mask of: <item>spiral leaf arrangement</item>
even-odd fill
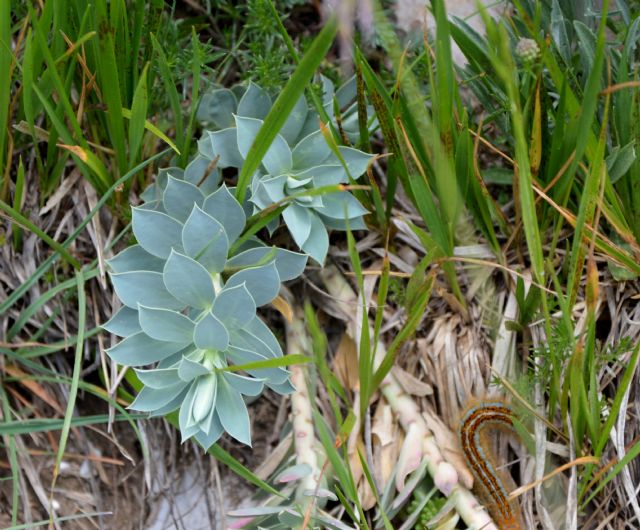
[[[121,364],[136,367],[157,363],[153,369],[135,369],[139,379],[145,386],[131,405],[132,409],[161,416],[179,408],[180,427],[184,440],[193,436],[207,449],[226,431],[240,442],[250,444],[249,419],[243,396],[258,396],[265,385],[280,393],[292,392],[287,370],[280,368],[247,370],[247,376],[228,371],[230,362],[241,365],[283,356],[280,345],[270,330],[256,314],[256,308],[272,301],[278,294],[281,282],[294,278],[302,272],[308,259],[305,255],[266,246],[257,240],[249,240],[231,257],[228,252],[244,229],[246,220],[244,210],[224,184],[208,196],[178,172],[174,175],[169,172],[154,191],[162,197],[133,209],[133,232],[138,242],[109,261],[112,283],[124,306],[103,328],[125,339],[107,352],[112,359]]]
[[[322,264],[328,251],[328,229],[364,228],[362,216],[367,212],[351,194],[337,186],[363,174],[373,156],[349,147],[330,147],[319,127],[318,115],[301,99],[266,153],[252,183],[250,199],[242,206],[221,180],[222,168],[240,168],[272,104],[269,94],[253,83],[246,88],[222,89],[206,94],[198,115],[217,130],[206,131],[198,144],[198,153],[184,170],[172,167],[160,170],[156,181],[142,193],[143,205],[133,208],[132,227],[137,243],[108,261],[111,280],[123,307],[102,327],[123,339],[106,353],[117,363],[133,367],[143,387],[130,408],[158,417],[179,409],[179,424],[183,441],[193,437],[207,449],[225,432],[242,443],[251,444],[249,417],[243,396],[258,396],[266,386],[281,394],[293,392],[288,370],[270,361],[284,355],[272,331],[258,315],[256,309],[276,299],[281,283],[301,275],[309,255]],[[248,216],[276,203],[286,205],[282,216],[295,242],[306,255],[266,245],[257,238],[242,236]],[[325,86],[327,113],[333,118],[333,103],[354,96],[343,88],[334,97],[332,84]],[[356,133],[353,108],[344,112],[341,130],[347,135]],[[329,193],[311,193],[324,186],[334,186]],[[279,225],[276,218],[269,227],[272,232]]]
[[[320,264],[324,264],[329,244],[327,228],[336,230],[365,229],[362,217],[368,212],[350,192],[342,190],[319,194],[308,193],[320,188],[336,187],[362,176],[374,156],[353,148],[342,146],[331,148],[319,126],[319,115],[307,105],[306,99],[301,98],[263,158],[261,168],[253,177],[251,185],[251,201],[255,212],[274,204],[287,204],[281,216],[298,247]],[[241,167],[272,103],[270,96],[258,86],[252,83],[247,88],[219,89],[207,94],[200,105],[199,117],[215,129],[206,132],[199,144],[200,157],[210,160],[218,156],[219,167]],[[340,122],[340,128],[348,138],[355,138],[357,130],[357,116],[355,104],[347,105],[355,96],[354,82],[345,85],[334,94],[333,85],[323,77],[324,110],[330,118],[334,118],[334,107],[347,107]],[[268,226],[272,232],[278,225],[277,218]]]

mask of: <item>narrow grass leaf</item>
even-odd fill
[[[182,110],[178,93],[165,52],[155,35],[151,34],[151,39],[154,50],[157,56],[157,63],[164,86],[167,93],[174,117],[176,142],[182,153],[185,144]]]
[[[128,132],[129,148],[129,165],[133,166],[138,157],[138,152],[142,142],[144,131],[146,127],[146,121],[148,105],[148,93],[147,82],[149,63],[147,63],[143,69],[137,84],[133,98],[130,116]],[[124,118],[124,112],[121,111]]]
[[[367,462],[359,447],[358,450],[358,455],[362,468],[363,472],[371,490],[376,500],[381,518],[382,518],[385,530],[394,530],[394,528],[391,524],[390,520],[381,502],[377,487],[373,479],[371,471]]]
[[[0,200],[0,210],[6,213],[13,222],[22,227],[32,232],[42,239],[46,244],[59,253],[64,260],[76,269],[80,269],[81,265],[66,249],[63,245],[55,241],[27,218],[11,206]]]
[[[365,296],[364,279],[362,271],[362,266],[353,235],[349,227],[347,231],[348,251],[358,285],[358,289],[362,298],[361,303],[362,319],[360,323],[361,327],[359,340],[358,367],[360,399],[360,418],[364,418],[369,404],[369,399],[372,393],[371,386],[371,382],[373,373],[373,350],[371,346],[370,326],[369,322],[367,302]]]
[[[18,513],[19,489],[19,478],[20,470],[17,455],[17,450],[14,436],[11,433],[4,436],[8,438],[7,449],[7,453],[11,471],[12,490],[11,499],[11,524],[16,526]],[[0,397],[2,400],[2,410],[4,422],[10,421],[11,413],[8,397],[4,389],[4,385],[0,385]]]
[[[78,301],[78,328],[71,386],[70,386],[66,410],[59,442],[58,450],[55,461],[51,486],[51,496],[55,490],[55,486],[66,447],[71,426],[71,421],[73,416],[81,373],[81,367],[84,349],[84,333],[86,322],[86,303],[85,280],[82,271],[77,271],[76,276],[76,282]],[[51,512],[52,523],[56,513],[52,510]]]
[[[122,108],[129,105],[123,104],[122,83],[119,73],[127,70],[118,68],[118,56],[122,55],[116,53],[116,46],[115,37],[117,29],[117,21],[111,20],[107,13],[107,0],[98,0],[95,5],[96,26],[99,32],[99,37],[96,44],[96,50],[99,67],[97,73],[102,87],[107,87],[103,92],[103,97],[108,110],[107,120],[110,139],[116,154],[116,158],[120,174],[125,173],[127,168],[125,134]],[[119,4],[114,1],[111,5],[113,11],[113,6]]]
[[[150,121],[148,119],[144,121],[144,128],[153,134],[160,139],[175,151],[180,156],[180,151],[175,143],[164,133]],[[131,120],[132,118],[132,110],[124,108],[122,110],[123,118]]]
[[[35,432],[46,432],[60,430],[63,428],[65,419],[61,418],[38,418],[36,419],[25,419],[17,421],[12,421],[0,423],[0,435],[10,434],[15,435],[29,434]],[[96,415],[76,417],[71,418],[70,427],[84,427],[82,426],[105,424],[112,420],[108,415],[102,414]],[[130,414],[116,414],[112,421],[130,421],[138,419],[147,418],[147,414],[128,415]],[[59,380],[51,382],[59,382]]]
[[[313,359],[302,354],[291,354],[276,358],[263,361],[259,361],[237,365],[232,365],[219,369],[219,371],[224,371],[233,372],[247,370],[252,370],[285,367],[291,365],[303,364],[313,362]]]
[[[134,167],[119,179],[111,185],[98,201],[95,206],[87,216],[61,245],[65,249],[77,238],[91,220],[101,209],[115,191],[123,184],[148,165],[166,155],[170,151],[167,149],[156,154],[152,157]],[[61,254],[57,251],[50,256],[30,275],[28,279],[12,292],[0,306],[0,314],[2,314],[17,302],[49,269]]]
[[[0,182],[4,183],[4,173],[7,142],[8,138],[8,134],[9,100],[11,93],[10,89],[12,80],[10,75],[12,58],[11,47],[11,0],[0,0],[0,173]],[[0,188],[4,190],[4,184]]]
[[[16,212],[20,212],[23,202],[24,195],[25,173],[22,157],[20,157],[17,171],[13,203],[13,207]],[[17,224],[12,228],[14,249],[18,250],[20,248],[22,239],[22,228]]]

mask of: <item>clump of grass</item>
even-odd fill
[[[500,316],[504,340],[489,329],[475,335],[500,342],[492,360],[503,390],[515,391],[510,378],[517,373],[534,425],[520,430],[536,469],[521,464],[522,480],[543,480],[549,441],[565,444],[573,462],[566,485],[566,524],[586,521],[588,512],[606,511],[621,523],[640,517],[635,494],[638,424],[626,413],[637,382],[639,349],[632,281],[640,274],[639,120],[640,86],[637,79],[640,21],[637,4],[617,0],[616,6],[515,0],[511,16],[492,19],[483,12],[486,36],[475,31],[463,20],[448,18],[443,0],[431,2],[436,30],[407,52],[382,8],[375,2],[376,40],[392,68],[386,72],[358,48],[354,54],[361,135],[358,146],[385,154],[373,164],[358,198],[371,207],[368,237],[348,232],[346,239],[334,238],[330,258],[354,273],[357,292],[329,287],[334,298],[352,297],[345,321],[357,346],[350,354],[355,383],[349,386],[337,376],[334,340],[342,328],[326,337],[320,328],[330,320],[308,305],[305,313],[317,378],[309,380],[306,419],[311,414],[317,444],[306,444],[329,462],[321,471],[330,495],[303,503],[309,511],[296,514],[311,526],[350,524],[360,528],[401,525],[410,517],[400,510],[429,472],[443,489],[433,456],[450,449],[442,432],[427,429],[422,412],[446,414],[445,390],[415,396],[403,391],[393,371],[400,367],[431,382],[449,380],[434,372],[461,369],[453,363],[429,366],[434,314],[480,328],[485,313]],[[240,200],[248,196],[251,176],[301,94],[315,95],[313,76],[333,42],[333,23],[309,46],[305,30],[292,40],[278,16],[298,2],[206,2],[181,22],[157,0],[130,3],[98,1],[93,12],[75,2],[22,3],[12,14],[8,2],[0,2],[0,209],[11,224],[2,253],[2,271],[16,269],[2,286],[2,422],[0,429],[11,470],[8,514],[14,527],[26,502],[21,455],[24,434],[57,430],[54,481],[76,426],[137,419],[121,408],[132,396],[115,385],[123,376],[134,390],[138,382],[95,356],[98,320],[108,309],[101,261],[113,245],[128,237],[101,208],[107,204],[126,206],[136,182],[149,178],[154,161],[171,155],[181,167],[188,162],[196,129],[195,110],[205,82],[220,83],[251,79],[282,93],[241,170],[236,191]],[[47,383],[66,389],[67,404],[47,421],[22,396]],[[371,431],[373,407],[393,410],[391,425],[405,424],[407,439],[383,444]],[[271,496],[279,491],[216,445],[211,454]],[[396,456],[400,464],[392,472],[382,467],[383,452],[411,444],[432,450],[426,460],[408,463],[409,448]],[[69,180],[69,167],[82,175],[72,193],[83,203],[71,217],[65,217],[66,202],[55,195]],[[109,412],[85,417],[74,414],[83,392],[97,394]],[[543,490],[523,495],[522,505],[530,520],[546,508]],[[479,511],[469,510],[469,490],[455,482],[463,493],[451,503],[470,525]],[[314,294],[319,284],[312,272],[293,297]],[[370,139],[366,101],[372,104],[379,127]],[[460,48],[468,64],[453,65],[451,43]],[[32,247],[42,258],[14,269]],[[482,367],[477,388],[487,388],[489,367]],[[56,516],[46,493],[40,501],[52,519]],[[88,380],[85,358],[101,368]],[[34,212],[46,204],[53,213],[38,219]],[[459,385],[456,400],[471,397]],[[442,507],[434,500],[429,519]]]

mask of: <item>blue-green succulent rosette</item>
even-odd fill
[[[282,357],[283,352],[273,333],[257,314],[256,309],[272,301],[278,294],[281,282],[298,277],[306,266],[307,256],[286,250],[266,246],[255,238],[234,246],[245,227],[245,212],[226,186],[217,187],[217,175],[205,177],[204,171],[190,182],[188,168],[184,172],[172,169],[165,171],[146,195],[148,202],[133,210],[132,228],[138,244],[129,247],[109,261],[111,279],[117,295],[124,305],[103,328],[124,339],[106,352],[117,363],[133,367],[144,386],[130,408],[159,417],[179,408],[179,422],[183,440],[194,437],[207,449],[225,432],[245,444],[251,443],[249,417],[243,396],[257,396],[266,386],[280,393],[292,392],[288,371],[283,368],[247,369],[244,373],[230,371],[229,367]]]
[[[325,261],[329,245],[328,230],[365,229],[363,218],[367,211],[350,192],[334,189],[341,184],[346,184],[360,177],[366,170],[373,156],[353,148],[341,146],[334,150],[330,148],[321,129],[318,114],[310,109],[305,99],[301,98],[264,156],[261,166],[252,179],[250,200],[256,212],[275,204],[284,204],[283,219],[297,246],[321,264]],[[256,84],[250,84],[245,91],[223,89],[212,91],[200,106],[199,117],[220,130],[206,131],[199,143],[199,154],[206,160],[217,160],[219,167],[241,168],[252,144],[272,104],[270,96]],[[330,117],[334,116],[334,97],[332,84],[325,81],[325,109]],[[340,89],[336,95],[336,101],[347,100],[355,95],[355,89]],[[357,114],[351,112],[341,125],[357,127]],[[276,219],[268,228],[272,231],[279,225]],[[351,129],[342,129],[354,133]],[[321,193],[323,187],[327,192]]]

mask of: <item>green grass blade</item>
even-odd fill
[[[520,100],[520,95],[515,74],[517,70],[511,51],[509,37],[504,26],[493,21],[483,9],[482,14],[492,46],[489,53],[492,64],[499,78],[502,82],[510,103],[510,113],[514,139],[517,168],[517,174],[514,179],[514,199],[519,201],[525,236],[530,256],[532,271],[536,280],[542,285],[545,271],[541,237],[533,192],[532,177],[529,156],[529,144],[526,137],[524,118]]]
[[[633,380],[640,356],[640,342],[635,347],[626,367],[622,378],[616,388],[616,393],[608,415],[594,449],[594,455],[599,457],[602,453],[607,442],[611,431],[620,414],[626,412],[621,410],[621,407],[624,396]]]
[[[150,121],[147,118],[144,122],[144,128],[153,134],[160,139],[169,146],[179,155],[181,153],[176,144],[164,133]],[[132,111],[123,107],[122,112],[124,118],[130,120],[132,119]]]
[[[24,310],[21,313],[7,333],[7,337],[10,341],[17,335],[32,316],[39,310],[50,300],[60,293],[75,286],[75,279],[71,278],[63,282],[59,283],[44,293]],[[96,269],[84,272],[83,277],[88,280],[98,276],[100,272],[96,267]]]
[[[268,493],[279,497],[283,497],[283,495],[257,476],[217,444],[215,444],[207,451],[220,462],[224,464],[237,475],[257,487]],[[175,427],[178,426],[176,421]]]
[[[13,207],[15,211],[20,212],[23,203],[24,195],[25,172],[22,157],[20,157],[18,167],[16,178],[15,191],[13,201]],[[22,239],[22,230],[20,226],[16,224],[13,228],[13,239],[14,249],[18,250],[20,248]]]
[[[55,486],[66,447],[71,426],[71,420],[73,416],[81,373],[81,367],[84,349],[84,332],[86,321],[86,303],[85,280],[82,271],[77,271],[76,276],[76,282],[78,301],[78,331],[76,345],[72,379],[67,400],[67,405],[54,467],[51,488],[51,496],[55,490]],[[51,510],[51,524],[55,516],[55,511]]]
[[[184,148],[185,142],[182,109],[178,93],[166,55],[161,45],[155,36],[151,34],[152,45],[157,57],[157,63],[164,86],[169,98],[174,117],[176,142],[179,147],[181,152],[184,152]]]
[[[104,194],[93,209],[66,240],[61,244],[65,249],[77,238],[91,220],[100,210],[106,203],[118,187],[123,184],[148,165],[166,155],[170,151],[167,149],[158,153],[152,157],[137,165],[115,182]],[[57,252],[50,256],[31,274],[29,278],[16,289],[11,294],[0,306],[0,314],[4,313],[32,287],[46,272],[57,259],[61,253]]]
[[[46,432],[60,430],[63,428],[65,419],[59,418],[38,418],[36,419],[30,419],[0,423],[0,435],[10,434],[12,435],[29,434],[35,432]],[[104,414],[87,416],[73,417],[70,422],[70,427],[81,427],[90,425],[105,424],[110,421],[109,416]],[[113,421],[130,421],[149,417],[145,414],[132,415],[116,414]]]
[[[343,418],[341,409],[335,396],[338,395],[346,402],[347,397],[342,386],[327,362],[327,349],[328,347],[327,338],[319,323],[313,307],[307,299],[304,305],[304,313],[308,331],[311,339],[315,362],[320,377],[326,388],[330,403],[335,417],[338,422],[342,422]]]
[[[244,199],[251,178],[260,165],[265,154],[281,128],[284,124],[299,98],[303,95],[305,87],[312,78],[316,70],[328,51],[337,31],[337,22],[335,18],[331,18],[315,39],[293,73],[271,108],[250,149],[239,175],[236,196],[241,204]]]
[[[584,502],[583,505],[587,505],[597,494],[601,492],[604,487],[628,465],[640,456],[640,441],[637,441],[630,449],[620,461],[614,466],[609,474],[598,485],[598,486]]]
[[[402,345],[413,336],[422,319],[431,295],[431,291],[434,283],[433,276],[429,275],[424,281],[416,296],[408,315],[407,321],[391,343],[380,365],[373,376],[371,386],[372,391],[378,389],[380,385],[393,366],[397,352]]]
[[[27,218],[15,209],[0,199],[0,209],[7,214],[12,221],[23,228],[32,232],[42,239],[46,244],[59,253],[64,260],[76,269],[80,269],[81,265],[66,249],[63,245],[55,241]]]
[[[393,103],[383,84],[359,50],[356,51],[356,59],[359,63],[369,96],[375,111],[386,146],[389,153],[387,175],[386,217],[390,218],[394,202],[394,197],[399,177],[407,195],[415,203],[414,197],[409,182],[408,172],[402,157],[394,120]]]
[[[188,162],[188,158],[190,153],[190,148],[194,129],[196,125],[196,115],[199,102],[199,95],[201,79],[201,69],[204,62],[204,53],[198,37],[196,35],[195,30],[192,26],[192,33],[191,38],[193,53],[191,60],[192,88],[191,93],[191,106],[188,124],[181,156],[181,165],[186,166]]]
[[[273,0],[267,0],[267,3],[271,11],[272,16],[276,22],[276,27],[282,38],[292,59],[296,65],[300,62],[300,58],[295,48],[293,41],[289,35],[275,6]],[[326,111],[318,94],[313,90],[308,90],[307,92],[315,107],[322,121],[325,123],[329,122],[330,129],[335,133],[334,127]]]
[[[381,502],[380,496],[379,494],[370,469],[366,459],[359,448],[357,448],[358,455],[362,468],[363,472],[371,490],[376,500],[376,502],[380,511],[380,517],[382,518],[385,530],[394,530],[394,529],[384,508]]]
[[[358,497],[356,485],[354,483],[353,478],[348,465],[346,465],[337,448],[336,438],[332,436],[331,432],[325,420],[319,412],[314,408],[313,413],[318,437],[323,447],[336,475],[339,484],[351,502],[357,502]]]
[[[11,501],[11,524],[16,526],[18,513],[19,489],[19,465],[14,435],[7,433],[8,442],[7,453],[9,462],[11,469],[12,490]],[[0,384],[0,398],[2,401],[2,411],[5,423],[11,420],[11,412],[8,397],[4,389],[4,385]]]
[[[367,302],[365,293],[364,280],[361,261],[356,246],[356,242],[351,231],[348,226],[347,235],[348,251],[361,298],[361,305],[362,315],[359,341],[358,362],[358,368],[360,399],[360,405],[359,418],[363,420],[369,405],[369,400],[373,390],[371,386],[371,382],[373,373],[373,350],[371,340]]]
[[[578,284],[583,269],[586,250],[582,237],[585,223],[592,224],[599,193],[600,184],[606,173],[604,158],[605,152],[609,97],[607,96],[605,105],[604,118],[597,146],[590,162],[591,166],[583,186],[573,240],[567,284],[567,288],[571,305],[577,296]],[[576,148],[576,156],[569,171],[576,168],[586,147],[588,135],[592,128],[592,123],[596,112],[604,62],[605,32],[608,1],[604,1],[603,15],[598,36],[597,47],[593,66],[588,79],[582,103],[584,109],[579,124],[578,142]]]
[[[259,361],[237,365],[231,365],[220,369],[217,371],[237,372],[235,371],[275,368],[283,367],[296,364],[303,364],[313,362],[313,359],[303,354],[291,354],[276,358],[263,361]]]
[[[229,254],[233,255],[241,248],[242,244],[248,240],[263,228],[267,226],[271,220],[278,218],[285,208],[285,205],[272,210],[266,209],[259,212],[254,215],[247,220],[247,228],[240,238],[234,243],[230,250]]]
[[[380,336],[380,332],[384,318],[384,310],[386,306],[386,302],[389,289],[390,277],[390,261],[388,256],[386,253],[383,259],[382,269],[378,289],[377,302],[374,323],[373,343],[374,347],[373,359],[374,358]]]
[[[71,152],[74,158],[84,175],[99,193],[108,188],[110,180],[107,176],[106,169],[100,160],[94,155],[91,159],[91,164],[87,163],[89,158],[87,153],[92,154],[89,150],[86,141],[82,136],[77,142],[73,138],[64,122],[58,115],[57,110],[45,96],[35,83],[33,90],[41,102],[55,128],[55,130],[65,143],[68,151]],[[98,177],[96,181],[92,176],[90,169],[93,169]],[[76,143],[80,144],[81,151],[74,149]]]
[[[12,59],[11,46],[11,0],[0,0],[0,185],[0,189],[4,190],[5,160],[8,135],[7,125],[8,125],[11,78],[10,72]]]
[[[129,165],[132,166],[138,158],[138,154],[142,141],[146,124],[148,105],[148,93],[147,82],[149,63],[147,63],[143,69],[134,93],[131,109],[128,132],[129,146]],[[124,112],[121,111],[124,116]]]
[[[118,22],[109,19],[107,12],[107,0],[100,0],[95,3],[96,13],[96,25],[99,35],[96,53],[99,67],[97,73],[101,84],[104,88],[103,95],[108,111],[107,120],[109,131],[110,140],[115,152],[120,174],[125,173],[127,168],[124,120],[122,114],[122,108],[129,106],[123,103],[120,74],[119,72],[115,38],[117,27],[113,24]],[[111,2],[112,8],[118,2]]]

